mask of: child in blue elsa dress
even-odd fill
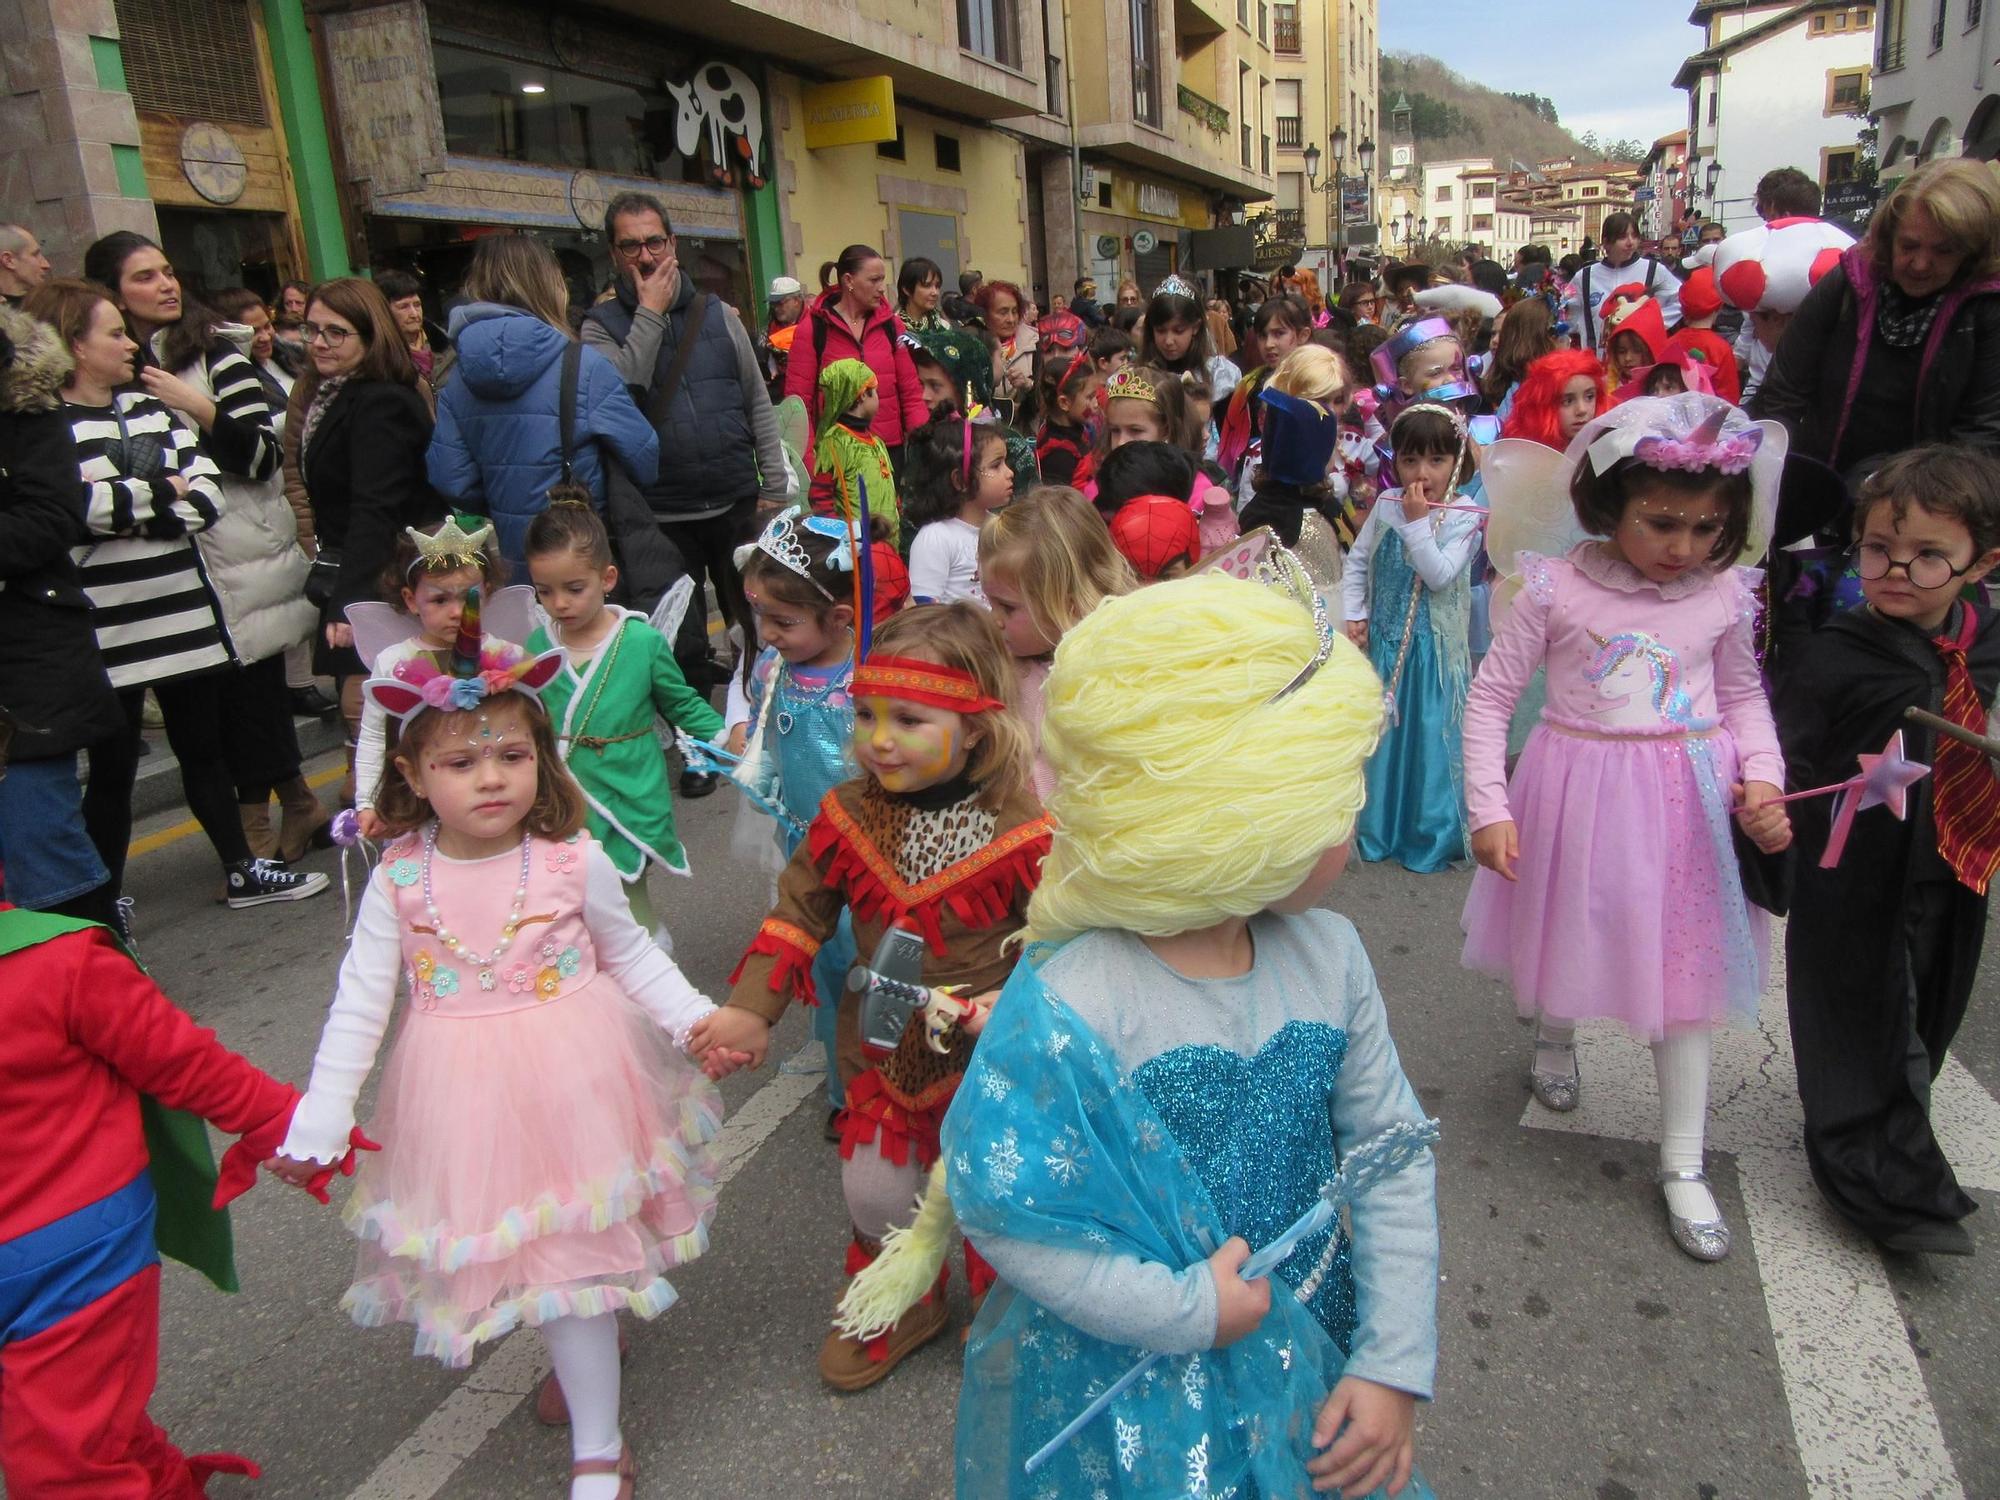
[[[1063,638],[1046,689],[1045,747],[1058,773],[1054,842],[1028,916],[1034,948],[993,1007],[942,1133],[950,1197],[963,1229],[1002,1275],[971,1332],[957,1424],[957,1496],[1308,1496],[1316,1491],[1429,1497],[1413,1466],[1413,1406],[1431,1395],[1435,1368],[1438,1241],[1433,1158],[1419,1150],[1352,1204],[1352,1241],[1334,1224],[1301,1241],[1272,1277],[1244,1281],[1237,1268],[1313,1206],[1335,1172],[1373,1162],[1387,1139],[1428,1130],[1389,1035],[1381,993],[1351,922],[1317,906],[1343,868],[1383,710],[1380,679],[1301,588],[1208,572],[1108,600]],[[1148,1351],[1164,1356],[1030,1476],[1025,1463]],[[1282,552],[1263,571],[1292,571]]]

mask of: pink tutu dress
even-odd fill
[[[679,1051],[694,1023],[713,1008],[632,920],[615,867],[586,833],[561,843],[538,839],[486,860],[458,862],[432,850],[425,834],[392,843],[368,886],[308,1092],[283,1151],[296,1159],[334,1160],[345,1146],[358,1094],[383,1036],[400,971],[409,999],[367,1131],[383,1150],[365,1155],[344,1218],[361,1240],[356,1278],[342,1303],[360,1325],[414,1322],[416,1352],[464,1366],[478,1344],[556,1317],[626,1310],[651,1319],[676,1300],[665,1273],[703,1252],[715,1201],[707,1145],[721,1122],[719,1093]],[[457,937],[456,952],[439,938],[440,927]]]
[[[1764,981],[1766,923],[1744,898],[1732,837],[1730,785],[1744,779],[1784,785],[1782,760],[1752,646],[1756,572],[1700,570],[1660,585],[1592,541],[1560,560],[1523,555],[1523,586],[1472,685],[1464,717],[1464,760],[1470,829],[1513,819],[1521,848],[1514,883],[1485,868],[1477,871],[1463,916],[1466,966],[1513,983],[1520,1013],[1566,1023],[1585,1018],[1614,1018],[1648,1042],[1680,1029],[1754,1018]],[[1508,784],[1504,768],[1509,715],[1537,666],[1546,666],[1547,703]]]

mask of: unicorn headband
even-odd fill
[[[484,566],[487,560],[486,548],[495,540],[495,531],[490,521],[471,515],[451,515],[435,532],[427,533],[415,527],[406,528],[406,534],[416,545],[418,553],[409,570],[412,574],[419,568],[446,565],[450,568]]]
[[[753,550],[762,552],[807,582],[830,603],[840,602],[810,573],[813,559],[802,541],[802,532],[829,538],[835,543],[826,564],[837,572],[852,572],[855,558],[853,535],[846,523],[835,518],[809,515],[800,518],[787,511],[774,518],[753,545]]]
[[[454,712],[474,710],[499,693],[518,690],[534,698],[562,667],[563,654],[556,648],[535,657],[517,644],[482,634],[479,590],[477,585],[467,591],[458,633],[442,667],[425,654],[397,664],[392,677],[372,677],[363,685],[366,696],[388,714],[405,723],[425,707]]]

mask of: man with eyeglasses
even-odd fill
[[[606,209],[605,228],[617,274],[615,292],[586,313],[581,338],[612,362],[659,433],[661,459],[658,478],[643,494],[663,533],[678,548],[696,582],[713,588],[725,617],[740,628],[747,650],[755,639],[732,554],[737,546],[752,540],[759,497],[780,503],[788,497],[789,473],[757,351],[736,311],[696,286],[678,265],[676,244],[664,204],[646,193],[619,194]],[[695,691],[709,695],[726,674],[707,648],[706,609],[691,609],[675,644],[676,660]],[[681,775],[680,792],[702,797],[715,790],[716,777],[691,770]]]

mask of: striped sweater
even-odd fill
[[[159,401],[139,390],[118,393],[115,408],[65,404],[88,493],[87,523],[94,541],[75,550],[85,592],[91,600],[99,648],[114,687],[124,689],[224,666],[234,656],[191,533],[207,529],[222,512],[223,501],[215,482],[216,467],[198,446],[197,434],[180,424]],[[156,477],[132,478],[133,450],[157,449]],[[184,495],[170,482],[173,475],[187,482]],[[123,433],[116,412],[124,414]]]

